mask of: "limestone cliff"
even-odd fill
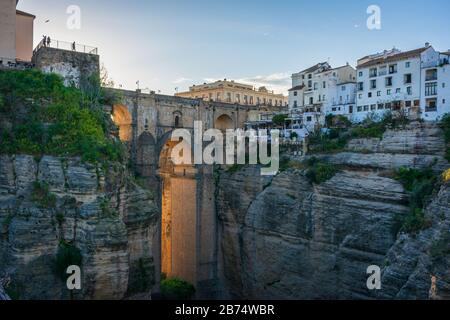
[[[421,168],[432,166],[437,173],[450,166],[443,157],[444,143],[442,133],[436,125],[416,123],[401,130],[388,130],[382,139],[357,140],[350,142],[346,151],[338,154],[321,156],[342,169],[331,179],[320,185],[311,184],[302,170],[290,169],[272,178],[261,177],[257,168],[248,167],[235,173],[222,171],[220,175],[217,202],[220,225],[221,272],[226,297],[242,299],[364,299],[382,298],[429,299],[450,298],[450,185],[445,183],[424,212],[432,226],[414,236],[404,233],[396,234],[396,222],[409,213],[408,196],[402,185],[391,177],[390,172],[401,167]],[[382,290],[369,292],[366,285],[367,267],[371,265],[379,265],[382,270]]]
[[[68,299],[70,295],[62,278],[55,270],[55,257],[61,242],[70,243],[81,251],[82,258],[82,289],[74,294],[75,299],[120,299],[127,295],[150,290],[154,282],[154,244],[158,219],[158,210],[152,194],[138,186],[130,177],[125,168],[120,165],[96,166],[83,163],[77,158],[64,159],[48,156],[37,159],[27,155],[17,155],[11,156],[1,155],[0,160],[0,277],[10,277],[8,291],[14,294],[13,298],[28,299]],[[45,185],[47,194],[36,195],[36,187]]]

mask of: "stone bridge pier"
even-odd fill
[[[207,103],[200,100],[120,90],[119,92],[123,97],[123,103],[111,107],[111,115],[119,130],[120,139],[128,145],[135,171],[141,177],[148,179],[150,185],[157,185],[161,215],[158,241],[153,249],[157,258],[156,265],[156,276],[158,284],[162,273],[169,277],[177,277],[194,284],[199,298],[217,298],[218,264],[218,237],[217,217],[215,209],[215,186],[212,166],[202,165],[174,165],[171,158],[171,151],[177,143],[171,141],[171,133],[177,128],[184,128],[190,130],[193,136],[194,121],[202,121],[203,129],[215,128],[223,130],[244,127],[246,121],[259,111],[254,107],[219,103],[213,102]]]

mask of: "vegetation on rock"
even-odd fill
[[[168,278],[161,281],[161,294],[163,299],[168,300],[189,300],[193,298],[195,294],[195,289],[193,285],[183,280],[175,278]]]
[[[353,126],[349,120],[342,116],[327,115],[326,120],[326,130],[321,132],[316,132],[309,137],[309,148],[311,153],[328,153],[339,152],[344,150],[350,139],[377,138],[381,139],[388,128],[397,128],[401,126],[405,126],[409,121],[405,116],[399,115],[394,116],[391,112],[387,112],[381,119],[374,116],[369,116],[360,124]]]
[[[82,258],[81,251],[74,245],[64,241],[61,241],[59,245],[55,261],[56,271],[57,275],[61,276],[63,280],[67,279],[66,269],[70,266],[75,265],[81,267],[82,262]]]
[[[316,184],[320,184],[325,182],[329,180],[338,172],[337,167],[333,165],[314,157],[306,161],[308,168],[306,172],[306,176],[310,182]]]
[[[444,136],[446,144],[446,152],[445,157],[450,163],[450,114],[445,114],[440,123],[440,125],[441,127],[444,132]]]
[[[32,201],[38,203],[41,207],[46,208],[54,208],[56,205],[56,196],[49,191],[49,187],[47,183],[36,181],[33,183],[33,187],[31,197]]]
[[[25,153],[39,156],[45,154],[60,156],[81,156],[84,161],[95,162],[107,160],[116,161],[122,161],[124,154],[122,144],[110,138],[107,133],[110,122],[106,114],[102,111],[101,106],[104,101],[105,97],[99,83],[93,79],[90,86],[82,90],[75,87],[65,87],[61,78],[54,74],[45,74],[36,70],[29,70],[25,71],[0,71],[0,115],[4,120],[0,125],[0,153],[12,154]]]
[[[409,215],[398,223],[398,231],[410,233],[416,233],[429,227],[431,222],[424,214],[425,207],[434,190],[435,190],[438,179],[430,168],[420,170],[408,168],[400,168],[395,175],[395,179],[402,183],[403,187],[409,193],[409,199],[410,211]]]

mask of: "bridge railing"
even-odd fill
[[[71,51],[83,53],[90,54],[98,55],[98,48],[81,44],[79,44],[75,42],[70,42],[50,39],[50,41],[49,41],[44,38],[40,42],[36,47],[34,50],[34,54],[35,53],[42,48],[48,47],[49,48],[53,48],[61,50]]]

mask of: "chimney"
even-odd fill
[[[425,47],[430,47],[430,43],[428,42],[426,42],[425,45]]]

